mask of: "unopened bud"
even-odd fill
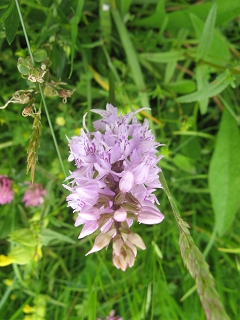
[[[114,199],[114,203],[115,205],[119,205],[124,201],[125,197],[125,196],[124,192],[122,192],[120,191],[116,196]]]
[[[47,57],[47,52],[43,49],[38,49],[33,52],[33,57],[35,61],[40,62],[44,61]]]

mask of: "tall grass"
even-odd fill
[[[19,6],[25,30],[18,21],[19,13],[14,1],[3,1],[0,7],[0,68],[1,88],[0,105],[7,106],[0,111],[0,175],[7,175],[13,180],[14,200],[11,204],[0,205],[0,298],[0,319],[79,319],[105,319],[112,309],[124,319],[140,320],[207,319],[201,302],[201,287],[198,276],[207,269],[206,264],[192,257],[196,250],[188,236],[186,225],[181,218],[190,226],[191,237],[205,255],[216,284],[216,289],[229,317],[234,320],[240,318],[239,281],[239,198],[239,113],[239,22],[240,6],[234,0],[191,3],[184,1],[82,1],[34,1],[22,0]],[[164,145],[159,150],[165,157],[159,162],[172,195],[162,190],[155,192],[165,219],[161,224],[152,226],[134,224],[133,229],[144,239],[147,249],[139,252],[134,267],[123,272],[113,267],[111,248],[84,257],[93,244],[95,235],[79,240],[80,228],[74,228],[75,215],[65,206],[67,193],[62,186],[66,173],[74,168],[68,161],[68,138],[79,134],[83,116],[88,111],[86,122],[90,131],[95,117],[89,109],[105,108],[107,102],[114,103],[123,113],[150,106],[151,112],[139,112],[139,119],[148,118],[157,141]],[[25,181],[31,181],[31,176],[26,176],[26,161],[34,114],[34,108],[30,117],[22,117],[24,107],[20,100],[6,105],[16,91],[34,89],[34,107],[41,112],[41,131],[34,180],[43,185],[47,192],[44,203],[37,207],[25,207],[21,201],[26,187]],[[50,92],[43,86],[30,82],[17,68],[18,57],[25,58],[33,51],[33,58],[38,49],[44,49],[51,63],[46,81],[67,82],[65,93],[76,89],[65,104],[58,85]],[[4,262],[15,247],[22,250],[15,262],[8,264]],[[221,314],[213,313],[208,319],[228,319],[220,307]],[[179,247],[179,233],[183,232]],[[200,263],[191,264],[191,259]],[[197,289],[193,278],[197,279]]]

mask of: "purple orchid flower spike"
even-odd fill
[[[145,245],[141,237],[130,229],[134,221],[145,224],[158,224],[165,218],[154,203],[159,204],[153,192],[158,188],[162,188],[158,175],[161,170],[157,165],[162,156],[156,156],[159,143],[155,142],[155,138],[148,126],[147,120],[142,124],[137,121],[136,112],[118,116],[118,109],[107,103],[106,110],[90,110],[100,115],[103,118],[93,123],[96,132],[90,132],[82,130],[80,136],[75,136],[69,141],[70,151],[69,161],[75,161],[76,169],[67,179],[69,183],[63,186],[71,192],[67,197],[68,204],[78,215],[74,226],[84,225],[78,238],[82,238],[98,230],[99,234],[95,240],[94,246],[87,254],[95,252],[107,247],[113,240],[113,264],[124,272],[128,266],[133,267],[137,253],[136,247],[145,250]]]

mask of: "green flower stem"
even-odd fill
[[[92,103],[91,88],[91,79],[88,78],[87,81],[87,105],[88,109],[87,120],[88,125],[92,124],[91,123],[91,115],[90,111],[92,107]],[[89,71],[88,64],[87,52],[85,51],[83,51],[83,60],[86,74],[87,72],[87,75]]]
[[[39,84],[38,82],[37,85],[37,86],[40,92],[41,97],[44,107],[48,122],[53,139],[57,153],[60,163],[63,172],[65,177],[67,176],[66,173],[63,163],[61,155],[59,151],[59,150],[56,138],[51,121],[48,110],[45,100],[42,88]],[[24,24],[21,12],[18,1],[19,0],[15,0],[16,5],[18,12],[20,20],[24,34],[27,45],[32,63],[34,66],[35,64],[33,57],[33,56],[28,38],[28,37]]]
[[[32,63],[34,66],[34,61],[32,53],[30,48],[30,44],[28,38],[24,24],[21,12],[19,5],[18,0],[15,0],[16,5],[18,12],[20,20],[24,34],[28,49],[29,49],[29,53],[31,58]]]
[[[175,201],[172,196],[169,189],[163,173],[161,171],[160,175],[160,181],[167,196],[171,205],[175,218],[177,222],[180,234],[179,240],[179,244],[181,253],[184,263],[193,279],[195,280],[196,284],[197,291],[205,313],[207,320],[228,320],[229,318],[225,311],[219,295],[215,287],[215,281],[212,275],[209,270],[209,267],[205,260],[204,255],[200,251],[194,242],[190,234],[188,225],[181,217]]]
[[[214,243],[216,237],[217,231],[217,230],[218,229],[214,228],[210,239],[205,249],[204,250],[203,255],[206,257],[210,251]]]
[[[13,289],[13,285],[9,286],[8,286],[3,294],[2,294],[0,302],[0,310],[1,310],[3,306],[8,299]],[[15,278],[14,277],[13,283],[15,282]]]
[[[66,173],[62,159],[58,146],[56,138],[52,125],[48,110],[45,100],[44,95],[42,89],[42,88],[39,84],[39,88],[41,96],[45,111],[49,125],[52,136],[55,146],[59,160],[60,164],[62,168],[62,170],[66,179],[67,176]]]

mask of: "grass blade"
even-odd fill
[[[83,6],[84,4],[84,0],[78,0],[78,3],[76,13],[72,19],[71,22],[71,67],[69,77],[70,79],[73,71],[73,60],[74,62],[76,44],[78,32],[78,25],[80,21],[82,13]]]
[[[197,61],[198,61],[205,58],[211,45],[213,37],[215,23],[216,19],[217,9],[217,3],[215,2],[210,10],[200,39],[197,51]]]
[[[142,107],[149,107],[149,103],[148,96],[146,92],[146,85],[145,85],[143,76],[141,68],[139,62],[138,57],[133,45],[129,36],[129,34],[123,22],[119,12],[115,5],[113,3],[112,9],[112,13],[113,19],[117,28],[122,44],[127,57],[128,63],[131,69],[133,78],[139,92],[139,95]]]

